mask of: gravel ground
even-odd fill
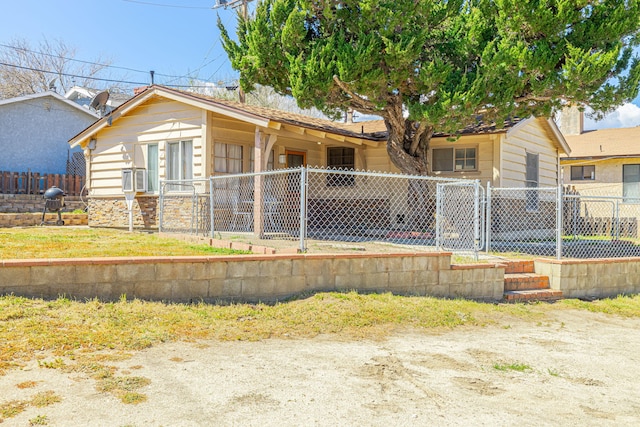
[[[5,417],[2,426],[28,426],[36,420],[51,426],[309,426],[364,425],[376,426],[473,425],[502,426],[581,425],[640,425],[640,320],[574,310],[551,310],[544,322],[511,321],[507,324],[485,327],[465,327],[433,333],[411,331],[399,332],[382,341],[346,341],[330,335],[311,339],[268,340],[257,342],[228,342],[168,343],[136,353],[128,360],[108,363],[117,369],[116,376],[136,375],[151,381],[139,391],[149,399],[137,405],[125,404],[112,395],[96,390],[96,381],[81,373],[68,373],[41,367],[35,362],[0,377],[0,404],[13,400],[29,400],[38,392],[52,391],[62,398],[60,402],[44,407],[31,406],[15,417]],[[34,381],[34,387],[20,389],[17,384]]]

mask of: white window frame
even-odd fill
[[[623,167],[622,179],[623,189],[623,203],[640,203],[640,164],[624,164]],[[638,174],[639,178],[638,181],[626,181],[624,177],[628,175],[624,173],[626,168],[631,166],[635,166],[639,169]],[[636,197],[635,197],[629,193],[635,193]]]
[[[536,190],[539,186],[540,158],[540,153],[525,152],[525,187],[530,190],[525,190],[526,194],[525,207],[527,212],[539,212],[539,190]],[[535,160],[535,178],[533,175],[534,170],[528,166],[530,161]]]
[[[165,148],[166,154],[166,176],[167,180],[188,180],[193,179],[193,140],[180,140],[178,141],[168,141]],[[172,163],[170,146],[178,145],[178,157],[177,162],[178,168],[177,172],[172,170]],[[190,147],[191,154],[189,159],[185,159],[185,150],[188,144]],[[188,168],[187,166],[187,162],[189,162]],[[185,172],[191,172],[188,174]]]
[[[147,145],[147,156],[146,160],[147,166],[147,192],[155,194],[159,192],[159,156],[160,158],[159,143],[151,143]],[[151,147],[155,147],[155,170],[153,167],[150,150]],[[151,188],[151,183],[155,184],[154,185],[155,189]]]
[[[458,146],[438,146],[430,148],[431,154],[431,168],[432,172],[451,173],[460,173],[477,172],[479,169],[479,149],[477,145],[462,145]],[[456,169],[456,150],[465,150],[465,155],[464,159],[467,160],[466,154],[466,150],[470,149],[475,150],[475,155],[474,160],[475,168],[466,168]],[[451,169],[435,169],[434,151],[438,150],[452,150],[451,155]]]
[[[578,166],[574,165],[570,165],[570,180],[572,181],[576,181],[595,180],[595,165],[580,165]],[[574,178],[574,168],[580,168],[581,172],[580,174],[580,178]],[[589,175],[585,176],[585,168],[592,168],[592,172]]]

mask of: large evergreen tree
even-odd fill
[[[640,63],[632,50],[639,44],[640,0],[261,0],[253,16],[246,20],[240,16],[236,41],[232,40],[219,21],[224,46],[235,69],[240,71],[241,86],[247,91],[257,84],[272,86],[279,93],[293,95],[302,108],[314,106],[329,115],[337,115],[349,108],[383,117],[389,132],[387,151],[394,164],[406,173],[427,174],[427,148],[434,131],[454,132],[478,120],[501,122],[510,117],[547,116],[564,101],[593,108],[604,113],[637,96],[640,79]]]

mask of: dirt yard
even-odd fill
[[[29,407],[19,415],[4,420],[2,426],[27,426],[38,421],[54,426],[332,426],[340,425],[405,426],[445,425],[531,425],[640,425],[640,319],[629,319],[573,310],[552,310],[541,323],[520,321],[489,327],[468,327],[428,334],[413,332],[398,333],[384,341],[342,341],[328,335],[308,340],[268,340],[260,342],[223,342],[169,343],[134,354],[130,359],[113,363],[119,375],[135,375],[149,379],[150,383],[139,391],[149,398],[138,405],[124,404],[111,394],[96,391],[96,382],[85,375],[40,367],[35,361],[24,369],[10,371],[0,378],[0,402],[29,399],[38,392],[53,391],[63,399],[47,407]],[[17,385],[35,381],[34,387],[20,389]]]

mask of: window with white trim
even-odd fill
[[[147,192],[156,193],[159,191],[159,157],[158,144],[147,144]]]
[[[640,202],[640,164],[629,164],[627,165],[623,165],[623,198],[624,202],[636,203]]]
[[[571,166],[571,181],[580,180],[595,180],[595,165],[587,165],[585,166]]]
[[[191,140],[184,140],[186,141],[169,142],[167,143],[166,154],[167,160],[166,165],[167,167],[166,176],[168,180],[185,180],[193,178],[193,144]]]
[[[537,154],[526,152],[526,167],[525,186],[532,189],[526,191],[526,211],[538,211],[539,207],[539,191],[533,188],[538,188],[539,180],[539,154]]]
[[[432,148],[432,171],[448,172],[459,171],[473,171],[477,170],[477,147],[462,147],[458,148],[450,147],[444,148]]]

